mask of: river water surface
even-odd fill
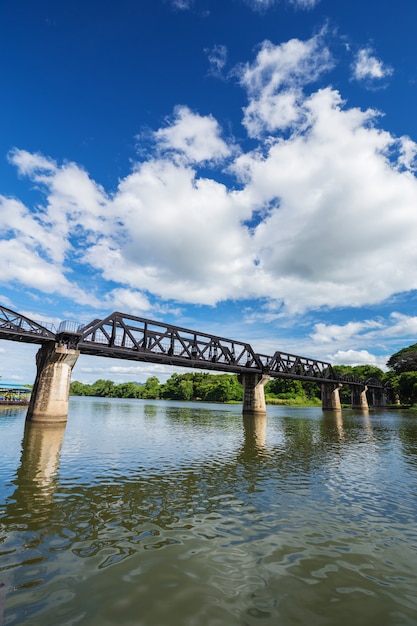
[[[0,413],[0,584],[0,613],[4,609],[3,626],[19,625],[42,626],[279,626],[314,625],[397,626],[417,624],[417,414],[411,410],[329,413],[317,408],[268,407],[268,420],[242,420],[241,406],[71,397],[67,427],[25,427],[25,408],[2,409]]]

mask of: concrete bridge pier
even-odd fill
[[[342,386],[341,384],[327,383],[322,385],[322,409],[325,410],[341,411],[341,404],[339,390]]]
[[[271,377],[261,374],[257,374],[251,373],[249,374],[239,374],[239,381],[243,386],[244,393],[242,411],[243,415],[251,416],[266,416],[266,404],[265,399],[264,386]]]
[[[372,403],[374,407],[375,408],[386,408],[387,406],[387,400],[385,390],[382,388],[373,388],[371,389],[372,397]]]
[[[357,385],[351,386],[351,402],[352,408],[358,408],[364,410],[368,410],[369,408],[366,392],[367,392],[368,388],[365,384],[363,387]]]
[[[53,424],[67,421],[68,413],[70,379],[72,370],[76,362],[80,352],[67,346],[54,343],[49,343],[42,345],[36,356],[37,373],[27,413],[26,420],[30,422],[46,423]]]

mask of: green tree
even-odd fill
[[[155,376],[153,376],[148,378],[142,390],[142,398],[147,399],[159,399],[161,390],[159,379]]]
[[[408,403],[413,404],[417,402],[417,372],[413,371],[409,371],[407,372],[403,372],[399,375],[398,380],[398,387],[400,399],[401,403]]]
[[[377,380],[384,380],[384,373],[381,369],[376,366],[372,365],[358,365],[352,367],[353,374],[358,378],[364,380],[368,379],[373,378]]]
[[[114,382],[110,380],[99,379],[93,383],[92,388],[92,395],[102,397],[113,397],[114,390],[115,386]]]
[[[413,371],[417,371],[417,344],[414,344],[402,349],[396,353],[391,356],[387,363],[387,367],[392,370],[399,374],[406,372]]]
[[[115,386],[114,391],[114,397],[123,398],[142,398],[142,393],[143,385],[139,385],[132,382],[126,382]]]
[[[180,380],[180,375],[174,373],[165,383],[165,384],[161,386],[160,391],[160,397],[167,399],[180,399],[180,392],[179,388]]]
[[[73,381],[70,385],[70,395],[79,396],[83,396],[90,395],[91,390],[91,386],[89,385],[84,384],[78,381]]]
[[[288,398],[305,397],[306,395],[302,385],[301,381],[297,379],[293,379],[281,378],[277,377],[270,380],[268,382],[265,386],[265,391],[267,394],[271,394],[279,398],[285,399]]]
[[[192,380],[186,380],[182,379],[184,380],[180,380],[178,387],[178,392],[179,398],[187,401],[192,399],[194,396],[194,389]]]

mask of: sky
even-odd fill
[[[347,365],[370,364],[383,368],[391,354],[417,341],[417,45],[415,41],[416,0],[208,0],[15,0],[0,0],[0,304],[32,319],[57,326],[65,319],[85,324],[117,311],[250,343],[256,352],[271,355],[277,350]],[[100,378],[142,382],[155,374],[162,382],[173,373],[169,367],[80,355],[71,378],[90,384]],[[0,341],[0,376],[5,380],[31,384],[34,379],[36,346]]]

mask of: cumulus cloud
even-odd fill
[[[192,112],[187,106],[180,106],[175,109],[174,119],[169,121],[167,126],[156,131],[154,135],[160,151],[169,151],[183,155],[190,163],[198,163],[210,161],[220,161],[231,155],[232,149],[221,137],[221,129],[219,123],[211,116],[202,116]]]
[[[353,338],[357,337],[370,329],[381,328],[381,322],[372,320],[365,320],[367,321],[355,322],[348,322],[347,324],[341,325],[333,324],[329,325],[322,323],[315,324],[315,329],[312,338],[315,343],[325,344],[333,342],[348,341],[350,342]]]
[[[271,303],[269,314],[283,311],[292,314],[322,307],[358,306],[379,302],[395,293],[417,288],[417,214],[417,182],[412,169],[417,147],[409,137],[396,138],[379,127],[381,117],[377,111],[350,107],[335,89],[320,83],[334,62],[321,34],[306,41],[294,40],[279,45],[263,42],[253,62],[240,68],[240,82],[249,98],[242,117],[253,147],[246,152],[224,137],[221,125],[213,116],[199,114],[179,105],[163,127],[154,131],[155,151],[147,158],[137,162],[112,193],[107,192],[76,163],[59,164],[46,157],[15,149],[9,157],[21,176],[26,176],[45,193],[45,203],[29,208],[15,198],[0,198],[0,226],[3,237],[0,252],[3,275],[45,293],[65,292],[81,302],[121,303],[125,308],[147,312],[155,305],[155,300],[214,305],[222,300],[260,298]],[[86,293],[75,277],[77,269],[110,284],[106,298]],[[342,330],[317,328],[316,332],[331,349],[332,335]]]
[[[340,364],[353,366],[360,365],[373,365],[377,367],[381,367],[380,361],[373,355],[366,350],[361,350],[357,351],[353,350],[345,350],[347,351],[340,350],[335,353],[332,357],[332,363],[336,365]]]
[[[398,312],[392,312],[388,318],[367,319],[359,321],[349,322],[341,325],[320,323],[315,324],[314,329],[310,336],[313,343],[313,351],[318,350],[324,359],[330,360],[333,364],[346,364],[350,365],[369,364],[376,365],[382,369],[386,369],[386,363],[388,359],[395,350],[392,346],[398,345],[398,350],[405,345],[415,343],[417,332],[417,317],[408,315]],[[382,354],[375,356],[362,346],[371,346]]]
[[[356,56],[352,69],[354,78],[359,81],[375,80],[379,81],[393,74],[393,69],[385,64],[374,55],[372,48],[368,47],[359,50]]]
[[[306,41],[294,39],[278,46],[266,41],[262,44],[254,62],[242,67],[240,79],[242,85],[248,93],[249,103],[245,109],[243,123],[251,137],[259,137],[264,133],[270,133],[289,128],[303,123],[304,113],[302,105],[304,99],[303,88],[306,84],[316,81],[321,75],[332,67],[332,61],[329,49],[323,44],[322,35],[318,35]]]

